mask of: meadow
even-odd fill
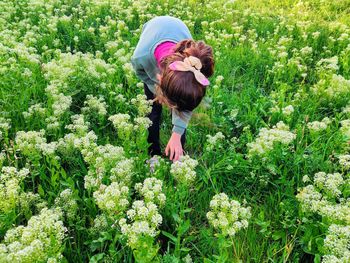
[[[350,1],[240,0],[235,1],[207,0],[131,1],[123,0],[0,0],[0,262],[175,262],[299,262],[350,263]],[[203,40],[214,48],[215,72],[205,98],[194,114],[187,131],[186,155],[174,163],[162,156],[152,174],[148,165],[147,133],[150,104],[143,95],[143,84],[137,79],[130,61],[144,23],[157,15],[170,15],[183,19],[195,40]],[[164,149],[172,129],[170,111],[164,107],[161,129],[161,142]]]

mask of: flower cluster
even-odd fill
[[[94,223],[91,229],[90,230],[92,233],[97,234],[101,232],[101,231],[105,231],[109,229],[110,229],[110,225],[108,221],[107,216],[104,214],[100,214],[99,216],[98,214],[94,220]]]
[[[125,185],[129,185],[131,181],[133,173],[134,163],[133,159],[129,159],[125,158],[117,162],[115,166],[110,170],[110,174],[111,174],[109,178],[112,182],[119,182],[124,184]]]
[[[291,105],[289,105],[287,106],[282,109],[282,113],[287,116],[290,116],[294,111],[294,107]]]
[[[72,115],[71,118],[72,123],[65,126],[65,128],[78,135],[84,135],[88,132],[90,123],[84,119],[84,115],[80,114],[75,114],[77,115]]]
[[[86,75],[83,77],[88,77],[92,80],[98,80],[102,81],[113,75],[115,72],[113,65],[107,63],[103,60],[99,58],[94,58],[93,54],[89,53],[84,54],[80,52],[74,54],[67,52],[69,53],[59,53],[59,59],[54,59],[47,63],[43,65],[45,72],[45,78],[51,81],[56,81],[59,83],[67,83],[70,77],[75,75],[78,69],[84,69]]]
[[[104,177],[111,169],[116,167],[117,163],[125,159],[124,152],[123,148],[118,146],[114,146],[110,144],[101,145],[90,148],[86,148],[81,150],[83,156],[85,161],[89,164],[89,168],[88,175],[85,176],[85,188],[89,189],[92,188],[98,188],[102,181]]]
[[[320,59],[316,64],[318,71],[330,72],[334,72],[335,73],[339,68],[338,61],[338,57],[336,56],[332,56],[334,57]]]
[[[152,108],[152,101],[147,99],[146,95],[142,94],[138,94],[136,97],[136,98],[131,99],[130,103],[134,105],[137,107],[138,111],[138,115],[143,117],[150,113]]]
[[[107,105],[102,96],[101,96],[98,98],[92,95],[87,95],[86,100],[84,103],[85,106],[81,109],[83,113],[89,113],[96,114],[100,117],[102,117],[106,115],[107,113]]]
[[[131,118],[129,114],[125,114],[119,113],[120,114],[116,114],[109,117],[108,120],[110,120],[115,128],[117,129],[119,137],[122,138],[129,137],[131,133],[133,130],[133,125],[130,121]]]
[[[151,178],[146,178],[143,183],[144,184],[140,183],[135,184],[135,190],[143,197],[146,202],[152,202],[156,204],[161,207],[165,205],[166,197],[164,193],[162,193],[162,188],[163,182],[160,180],[153,177]]]
[[[141,237],[146,236],[155,237],[158,233],[158,228],[162,222],[162,216],[159,214],[157,205],[152,202],[146,202],[142,200],[138,200],[133,202],[131,209],[127,211],[127,219],[123,218],[119,220],[119,224],[121,229],[122,234],[126,236],[128,240],[128,245],[133,248],[137,248],[137,246]]]
[[[214,136],[208,135],[206,135],[207,139],[207,142],[206,151],[212,151],[217,145],[218,144],[225,139],[225,137],[222,132],[218,132]]]
[[[0,117],[0,131],[2,130],[4,132],[9,132],[7,131],[11,128],[10,119],[5,119],[7,118]]]
[[[41,103],[38,103],[33,105],[28,108],[28,111],[22,113],[25,119],[27,119],[35,115],[40,116],[40,117],[45,116],[47,109],[43,107]]]
[[[331,121],[327,116],[320,121],[316,121],[310,122],[307,124],[308,129],[312,132],[318,132],[322,130],[325,130],[327,127],[331,122]]]
[[[57,58],[43,65],[44,76],[50,82],[45,90],[49,99],[50,97],[48,108],[52,108],[53,116],[50,116],[52,125],[49,126],[52,130],[59,126],[59,122],[62,117],[69,109],[73,102],[72,96],[68,95],[74,93],[77,85],[71,85],[70,81],[73,79],[80,81],[82,85],[88,84],[103,88],[112,86],[108,78],[113,75],[115,71],[114,66],[105,62],[105,61],[100,58],[96,58],[90,53],[84,54],[80,52],[73,54],[69,52],[64,53],[60,52],[56,52]],[[105,110],[103,101],[91,98],[91,100],[88,99],[87,103],[87,107],[98,107],[98,114],[104,114]],[[73,41],[78,42],[78,37],[76,36]]]
[[[84,120],[84,115],[80,114],[76,114],[71,116],[72,123],[65,126],[65,128],[71,131],[71,133],[67,133],[64,137],[58,140],[57,149],[64,154],[70,153],[76,149],[83,151],[87,151],[97,146],[97,138],[96,134],[92,131],[88,131],[90,123]]]
[[[234,200],[230,200],[228,196],[224,193],[221,193],[214,196],[210,202],[210,210],[206,215],[209,222],[213,227],[215,229],[221,232],[225,236],[233,236],[241,229],[248,227],[248,221],[251,216],[250,207],[243,207],[238,201]]]
[[[350,168],[350,154],[346,154],[344,155],[340,155],[338,156],[339,160],[339,164],[346,170],[349,170]]]
[[[280,108],[280,107],[275,99],[276,98],[277,98],[279,94],[274,92],[272,92],[271,96],[273,97],[272,102],[274,106],[271,109],[270,107],[270,112],[274,113],[277,112],[282,112],[283,115],[288,116],[292,115],[293,111],[294,113],[294,109],[293,105],[288,105],[282,108]]]
[[[62,216],[60,209],[51,209],[43,208],[39,215],[30,217],[27,226],[19,226],[13,229],[8,230],[5,236],[4,241],[0,246],[0,258],[6,262],[59,262],[63,260],[62,252],[63,250],[63,242],[66,230],[61,220]]]
[[[74,197],[71,189],[67,188],[68,189],[63,190],[55,200],[55,205],[63,210],[68,220],[71,221],[75,219],[77,215],[78,206],[77,202]]]
[[[43,130],[37,131],[27,131],[29,132],[22,131],[18,131],[15,139],[16,147],[20,150],[22,154],[29,157],[33,156],[37,156],[41,154],[45,155],[49,155],[53,156],[57,148],[57,142],[53,141],[54,142],[48,143],[46,141],[45,134],[45,130],[41,129]]]
[[[0,169],[2,167],[4,162],[6,158],[6,156],[4,152],[0,152]],[[1,139],[1,131],[0,133],[0,141]]]
[[[345,180],[341,174],[337,173],[331,174],[327,174],[323,172],[315,173],[314,184],[310,184],[300,190],[296,197],[301,204],[302,210],[315,213],[327,218],[333,222],[345,222],[350,223],[350,215],[348,212],[350,208],[350,201],[342,197],[342,190],[350,186],[350,180]]]
[[[135,131],[145,131],[152,125],[152,121],[147,117],[136,117],[134,120],[135,123],[134,128]]]
[[[51,106],[53,111],[54,116],[55,116],[58,118],[62,116],[66,111],[68,111],[72,103],[72,98],[71,96],[67,96],[62,93],[58,93],[60,94],[53,94],[52,97],[53,101],[54,101]]]
[[[182,155],[179,160],[173,163],[172,162],[170,173],[171,173],[177,182],[184,184],[190,184],[195,180],[196,176],[195,168],[198,164],[198,161],[190,158],[188,155]]]
[[[18,171],[15,167],[4,166],[6,167],[2,167],[0,174],[0,212],[5,214],[11,212],[19,203],[21,199],[21,192],[22,192],[20,184],[23,180],[29,174],[29,170],[25,168]]]
[[[341,192],[339,189],[340,186],[344,184],[344,180],[341,174],[337,173],[331,174],[327,174],[324,172],[319,172],[314,175],[314,183],[318,188],[331,196],[338,197],[340,196]]]
[[[93,195],[99,208],[106,213],[111,215],[115,215],[119,214],[125,210],[129,204],[128,198],[129,194],[129,188],[120,184],[116,182],[113,182],[108,186],[101,184],[98,190],[93,193]]]
[[[346,138],[350,138],[350,119],[346,119],[348,120],[344,120],[340,122],[342,127],[341,126],[340,131]]]
[[[119,219],[119,225],[123,234],[127,238],[129,246],[133,249],[140,249],[140,246],[149,248],[153,247],[153,239],[158,233],[158,228],[162,222],[162,217],[158,210],[160,207],[164,206],[166,198],[162,190],[162,181],[152,177],[153,178],[146,178],[143,183],[137,183],[134,188],[141,196],[144,200],[138,200],[134,201],[131,208],[126,213],[126,218]],[[148,240],[144,244],[144,237]]]
[[[45,133],[44,129],[39,131],[27,131],[29,132],[22,131],[18,131],[16,135],[15,141],[16,145],[21,152],[25,155],[29,156],[36,153],[40,153],[40,145],[46,143]]]
[[[53,116],[48,116],[50,117],[45,118],[46,126],[47,131],[51,131],[50,132],[58,130],[60,126],[60,123],[57,117]]]
[[[152,123],[149,118],[145,117],[138,117],[134,118],[133,123],[131,120],[131,116],[128,114],[124,114],[120,113],[111,116],[107,119],[111,121],[113,125],[117,130],[119,138],[125,140],[125,138],[130,138],[130,135],[131,137],[133,131],[140,132],[146,131],[150,126]]]
[[[350,103],[349,105],[345,106],[342,111],[343,114],[348,115],[350,114]]]
[[[248,143],[247,146],[249,149],[248,156],[257,155],[263,155],[272,150],[275,143],[279,143],[287,145],[293,141],[296,137],[295,133],[290,132],[288,126],[282,122],[278,122],[272,129],[261,128],[255,142]]]
[[[324,255],[322,259],[322,263],[332,263],[337,262],[341,263],[349,262],[350,256],[350,226],[345,226],[334,224],[329,226],[327,235],[324,241],[324,247],[326,251],[326,255]]]
[[[333,74],[328,81],[328,79],[321,79],[317,84],[316,83],[312,89],[313,93],[317,96],[319,96],[323,98],[333,99],[334,100],[340,98],[345,95],[349,94],[350,90],[350,80],[346,80],[343,76],[339,75]]]

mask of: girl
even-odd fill
[[[152,112],[148,116],[153,123],[149,129],[148,142],[151,144],[148,152],[152,155],[161,155],[159,136],[160,121],[162,109],[162,104],[168,106],[172,112],[172,122],[173,126],[172,133],[165,150],[166,156],[169,156],[170,160],[177,161],[183,154],[183,149],[185,142],[186,129],[194,109],[198,106],[205,94],[206,88],[209,84],[208,78],[213,74],[214,66],[214,62],[212,48],[201,41],[195,42],[192,38],[188,28],[180,19],[168,16],[160,16],[152,19],[143,25],[141,36],[131,59],[132,64],[137,76],[144,82],[144,90],[148,100],[153,100]]]

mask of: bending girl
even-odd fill
[[[209,84],[208,78],[213,74],[214,68],[214,61],[212,48],[201,41],[194,41],[187,27],[180,19],[168,16],[160,16],[152,19],[144,24],[140,38],[133,55],[131,61],[137,75],[144,83],[144,91],[148,100],[154,100],[151,113],[148,116],[153,123],[149,128],[148,142],[150,143],[149,151],[150,155],[161,155],[159,137],[160,121],[162,110],[162,105],[168,106],[172,112],[172,122],[173,126],[172,133],[165,149],[165,153],[171,160],[176,161],[183,155],[187,127],[193,111],[200,103],[206,92],[206,88]]]

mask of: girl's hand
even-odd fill
[[[181,135],[177,133],[173,132],[170,138],[166,147],[165,152],[166,156],[168,156],[170,152],[170,154],[169,158],[174,162],[178,160],[183,154],[183,150],[181,142]]]

